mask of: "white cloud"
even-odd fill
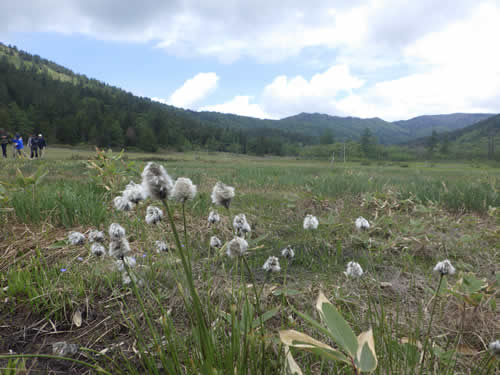
[[[150,41],[172,54],[180,56],[208,56],[228,63],[247,55],[259,61],[276,61],[297,55],[306,48],[315,47],[363,52],[368,47],[386,45],[384,52],[397,50],[429,32],[438,30],[444,25],[467,14],[468,10],[477,4],[475,0],[462,0],[450,1],[421,0],[412,2],[396,0],[341,0],[333,2],[325,0],[312,0],[306,3],[301,0],[285,0],[278,2],[263,0],[229,2],[221,0],[202,2],[191,0],[144,0],[140,2],[129,0],[19,0],[0,2],[0,33],[15,31],[49,31],[86,34],[101,39],[145,42]]]
[[[198,102],[214,91],[216,89],[219,78],[215,73],[211,72],[209,73],[199,73],[195,76],[185,81],[185,83],[173,93],[167,101],[155,98],[157,101],[170,104],[177,107],[186,108],[191,107],[194,103]]]
[[[464,21],[451,24],[442,31],[428,34],[405,49],[405,58],[416,62],[415,70],[419,73],[413,73],[398,79],[379,82],[356,95],[352,95],[337,103],[337,108],[346,113],[362,116],[379,116],[385,119],[400,119],[426,114],[461,112],[500,112],[500,50],[495,48],[497,37],[500,33],[500,8],[489,4],[483,4]]]
[[[287,76],[278,76],[268,85],[264,88],[262,96],[262,105],[265,110],[278,116],[282,117],[302,112],[320,112],[331,113],[335,111],[334,103],[339,94],[344,94],[351,93],[353,89],[363,87],[364,81],[351,75],[349,68],[345,65],[334,65],[324,72],[316,74],[308,81],[300,75],[289,79]]]
[[[272,118],[272,116],[264,112],[258,104],[249,102],[254,98],[250,96],[236,96],[231,100],[222,104],[207,106],[200,108],[201,111],[211,111],[215,112],[237,114],[237,115],[246,116],[263,119],[268,119]]]

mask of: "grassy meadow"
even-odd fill
[[[105,154],[100,160],[95,152],[50,147],[44,160],[0,160],[0,374],[42,373],[109,374],[359,374],[359,368],[318,347],[286,348],[278,332],[292,329],[311,336],[350,357],[344,342],[349,326],[356,336],[372,328],[377,362],[375,374],[500,374],[500,361],[488,349],[489,343],[500,339],[499,299],[500,231],[500,169],[476,163],[330,163],[325,161],[210,153]],[[127,212],[115,210],[113,200],[131,180],[139,184],[146,161],[162,163],[172,178],[189,177],[197,187],[197,196],[185,204],[145,200]],[[106,236],[111,222],[124,226],[137,266],[124,268],[133,281],[125,286],[115,260],[109,256],[97,257],[90,252],[90,244],[71,245],[67,239],[70,230],[87,234],[92,229],[102,230]],[[225,252],[228,242],[234,238],[233,217],[244,212],[252,230],[246,237],[250,249],[243,257],[229,258]],[[212,204],[210,195],[217,180],[236,188],[229,210]],[[340,314],[324,316],[315,305],[321,291]],[[148,225],[144,220],[149,204],[166,212],[160,224]],[[458,272],[442,277],[432,272],[436,263],[448,258]],[[53,343],[63,341],[76,345],[78,349],[60,359],[53,352]],[[348,277],[344,272],[350,260],[359,263],[365,272],[360,278]],[[269,273],[261,268],[270,255],[279,257],[281,272]],[[303,219],[309,213],[320,220],[317,230],[303,230]],[[356,230],[354,222],[361,215],[371,223],[368,230]],[[211,209],[219,212],[222,221],[210,226],[206,220]],[[290,245],[295,251],[294,259],[283,259],[280,251]],[[215,235],[222,240],[222,249],[210,248],[210,237]],[[155,241],[166,241],[170,251],[157,253]],[[174,225],[169,221],[167,205]]]

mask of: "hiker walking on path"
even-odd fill
[[[33,157],[38,158],[38,137],[36,136],[30,135],[28,141],[28,148],[29,146],[31,153],[30,152],[30,157],[31,159],[35,158]]]
[[[24,146],[24,144],[22,138],[19,133],[16,133],[16,135],[14,139],[12,140],[14,149],[14,157],[20,157],[23,155],[24,151],[23,152]]]
[[[7,158],[7,146],[9,142],[9,137],[7,133],[6,133],[4,129],[0,129],[0,142],[2,150],[2,154],[4,158]]]
[[[43,156],[44,150],[46,146],[46,143],[44,138],[42,134],[38,134],[37,143],[39,150],[39,157],[42,158]]]

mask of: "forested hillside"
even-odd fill
[[[452,114],[442,115],[429,115],[419,116],[408,120],[396,121],[394,124],[406,130],[409,137],[412,139],[431,135],[433,130],[434,130],[440,133],[460,129],[479,122],[492,116],[495,114],[479,114],[457,113]]]
[[[335,142],[354,141],[359,142],[367,131],[373,142],[386,145],[405,142],[423,135],[429,135],[434,130],[441,132],[461,128],[491,116],[487,114],[458,114],[431,116],[422,116],[406,121],[388,122],[378,118],[366,119],[303,113],[279,120],[261,120],[249,117],[211,112],[198,112],[177,108],[132,95],[125,91],[79,74],[48,60],[0,43],[0,128],[4,128],[10,133],[19,132],[25,136],[33,132],[42,132],[49,143],[78,144],[94,144],[102,147],[133,148],[149,151],[165,148],[180,150],[198,149],[258,154],[297,155],[304,145],[331,144]]]
[[[5,128],[9,133],[18,132],[24,135],[34,132],[40,132],[44,134],[48,142],[69,144],[86,143],[108,147],[135,147],[147,151],[155,151],[158,147],[182,149],[200,148],[212,150],[262,154],[283,154],[287,148],[293,148],[300,144],[313,142],[313,138],[278,130],[255,127],[251,129],[236,129],[229,126],[215,126],[194,118],[186,111],[152,101],[147,98],[137,97],[120,89],[75,73],[52,62],[16,49],[0,45],[0,128]]]

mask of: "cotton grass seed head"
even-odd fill
[[[360,264],[356,262],[352,261],[347,264],[347,268],[345,272],[344,273],[346,276],[356,278],[361,277],[363,274],[363,270]]]
[[[223,183],[219,181],[217,182],[212,191],[211,198],[213,203],[223,206],[228,209],[232,200],[235,195],[235,187],[228,186]]]
[[[88,238],[90,243],[99,242],[103,242],[104,240],[104,233],[101,231],[95,230],[91,230],[89,233]]]
[[[500,356],[500,340],[498,340],[491,342],[489,345],[489,349],[493,355],[498,356]]]
[[[449,260],[447,259],[445,260],[437,263],[433,270],[436,273],[440,274],[441,276],[448,275],[453,275],[456,271]]]
[[[289,245],[281,251],[281,255],[285,258],[290,260],[293,259],[295,254],[293,248]]]
[[[141,184],[137,184],[132,181],[126,186],[126,187],[124,191],[122,193],[122,197],[127,200],[131,202],[136,204],[146,198],[146,194],[145,193],[142,185]]]
[[[355,225],[358,230],[366,230],[370,228],[370,223],[365,218],[360,216],[355,221]]]
[[[219,222],[220,222],[220,218],[219,214],[215,211],[210,211],[208,218],[208,219],[209,224],[215,224]]]
[[[232,258],[239,256],[241,256],[245,254],[248,248],[248,244],[246,240],[242,238],[238,237],[236,237],[230,241],[227,246],[227,255]]]
[[[319,223],[318,219],[314,216],[310,214],[309,214],[304,218],[303,227],[304,229],[309,230],[314,230],[318,228]]]
[[[129,275],[127,272],[123,272],[122,275],[122,281],[123,285],[129,285],[132,283],[132,279],[134,281],[137,287],[140,287],[144,286],[144,282],[141,278],[140,280],[136,275]]]
[[[245,214],[241,213],[241,214],[235,216],[234,220],[233,221],[233,227],[235,230],[238,236],[243,236],[250,232],[251,232],[251,228],[246,219],[246,218]]]
[[[152,198],[162,200],[168,198],[173,188],[173,183],[172,179],[168,174],[163,166],[159,164],[153,162],[149,162],[144,169],[142,173],[142,185],[145,193]]]
[[[163,252],[167,252],[169,251],[169,247],[166,242],[162,241],[157,241],[155,242],[156,248],[156,252],[159,253]]]
[[[155,224],[161,220],[163,216],[163,211],[159,208],[155,206],[148,206],[147,209],[145,220],[147,224]]]
[[[70,244],[75,245],[83,244],[85,240],[85,236],[81,233],[79,232],[73,231],[68,234],[68,240]]]
[[[191,179],[183,177],[179,177],[175,182],[171,196],[173,200],[178,201],[176,202],[184,203],[188,200],[193,200],[197,192],[197,186],[192,183]]]
[[[278,258],[274,256],[270,256],[266,261],[263,266],[262,269],[268,272],[279,272],[281,269],[279,264],[279,260]]]
[[[131,211],[135,205],[130,201],[121,196],[116,196],[113,201],[115,208],[119,211]]]
[[[210,247],[213,248],[220,248],[222,246],[222,242],[221,241],[218,237],[214,236],[213,235],[210,239]]]
[[[111,256],[120,259],[130,252],[130,246],[128,241],[125,237],[121,237],[121,238],[114,240],[110,241],[109,254]]]
[[[137,263],[135,258],[133,257],[127,256],[122,259],[116,261],[115,264],[117,268],[120,272],[123,272],[125,270],[124,263],[130,268],[134,268],[135,267]]]
[[[97,242],[93,242],[91,246],[91,252],[93,255],[100,256],[104,255],[106,251],[105,247],[101,244]]]
[[[116,240],[121,238],[125,236],[125,230],[120,224],[116,223],[112,223],[109,228],[109,235],[111,239],[112,240]]]

